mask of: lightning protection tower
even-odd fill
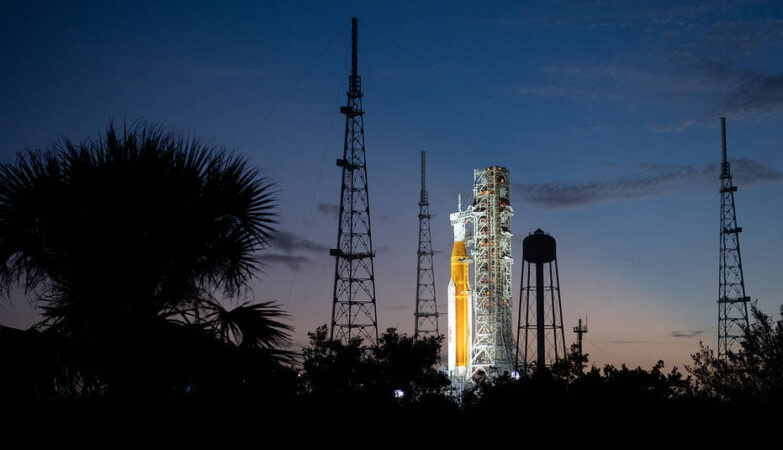
[[[718,330],[718,358],[726,358],[728,352],[732,351],[732,346],[744,336],[743,327],[748,327],[748,303],[750,299],[745,293],[744,281],[739,241],[739,233],[743,231],[737,224],[734,197],[737,187],[733,186],[726,148],[726,125],[725,118],[721,116],[722,150],[722,158],[720,178],[721,182],[720,243],[719,263]]]
[[[429,212],[428,194],[426,187],[425,152],[421,151],[421,187],[419,205],[419,224],[418,245],[416,303],[415,317],[416,321],[415,326],[414,338],[426,336],[438,336],[438,316],[436,298],[436,291],[434,282],[433,255],[430,226],[431,216]]]
[[[331,338],[348,342],[355,337],[361,337],[368,346],[377,345],[378,337],[373,259],[375,255],[372,244],[365,150],[361,81],[357,68],[358,55],[357,18],[352,18],[352,67],[347,95],[347,105],[341,107],[340,112],[346,116],[343,159],[337,159],[337,166],[342,167],[342,177],[338,227],[337,247],[329,252],[335,258],[335,270],[331,327]]]
[[[472,352],[468,372],[469,378],[481,371],[490,375],[493,370],[512,371],[514,363],[514,343],[512,329],[512,295],[511,220],[514,212],[510,204],[510,182],[508,169],[496,166],[489,166],[486,170],[474,169],[472,217],[473,227],[474,294],[473,307],[473,333]]]
[[[518,321],[516,364],[517,370],[522,373],[527,373],[534,361],[538,371],[565,357],[566,354],[559,283],[559,275],[556,256],[556,242],[553,237],[538,229],[523,240],[523,262]],[[534,267],[536,273],[530,274]],[[531,302],[531,293],[535,297]],[[523,353],[520,361],[520,349]]]

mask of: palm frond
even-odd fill
[[[0,163],[0,289],[7,291],[21,283],[28,291],[35,291],[48,327],[86,342],[99,342],[116,337],[117,330],[140,329],[159,320],[189,323],[188,313],[217,304],[213,296],[219,292],[226,298],[240,295],[260,269],[258,251],[269,245],[276,223],[277,195],[274,184],[249,165],[246,158],[217,146],[208,145],[157,126],[138,123],[118,127],[111,124],[100,138],[77,143],[65,140],[45,151],[21,153],[13,163]],[[253,305],[245,304],[226,312],[212,308],[222,336],[229,336],[239,347],[275,352],[288,343],[291,327],[279,321],[286,316],[279,307],[269,302]]]
[[[227,309],[217,302],[212,303],[206,316],[205,320],[211,324],[221,339],[227,342],[231,342],[241,348],[253,348],[274,349],[288,346],[293,327],[283,322],[288,316],[276,302],[269,301],[253,304],[247,302],[231,309]]]

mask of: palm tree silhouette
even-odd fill
[[[287,344],[291,327],[280,321],[284,315],[275,303],[245,304],[227,311],[216,297],[237,298],[247,294],[249,283],[261,267],[257,251],[269,244],[276,222],[276,193],[273,185],[242,157],[156,127],[140,124],[117,129],[111,124],[101,138],[77,144],[65,140],[48,150],[20,153],[14,163],[0,164],[0,285],[7,293],[18,284],[40,305],[44,319],[38,328],[67,340],[70,351],[67,359],[85,392],[170,390],[172,381],[193,377],[183,370],[192,363],[186,358],[205,358],[204,348],[222,349],[227,345],[260,349],[277,362],[291,355],[278,349]]]

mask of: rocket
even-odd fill
[[[472,338],[472,314],[467,251],[465,243],[465,227],[466,221],[461,211],[451,215],[451,221],[454,231],[454,243],[451,258],[451,276],[448,288],[448,366],[449,374],[453,376],[462,377],[466,375],[469,363]]]

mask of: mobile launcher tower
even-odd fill
[[[451,261],[451,277],[448,294],[448,367],[450,376],[454,379],[469,379],[481,371],[490,376],[494,371],[501,373],[514,370],[514,341],[512,333],[512,296],[511,219],[514,213],[509,201],[510,195],[509,171],[503,167],[491,166],[484,170],[474,169],[473,200],[471,206],[463,210],[458,200],[458,211],[449,215],[454,232],[454,244]],[[474,265],[472,291],[468,266],[471,261]],[[472,258],[468,258],[468,247]]]

